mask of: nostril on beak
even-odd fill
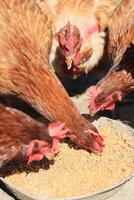
[[[90,110],[89,111],[89,115],[92,117],[94,117],[97,112],[98,111]]]

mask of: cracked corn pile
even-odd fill
[[[111,120],[100,119],[97,126],[105,141],[105,149],[103,153],[99,155],[91,154],[85,150],[79,149],[70,148],[66,143],[61,144],[61,150],[55,158],[54,164],[47,170],[40,169],[38,173],[34,173],[32,172],[28,174],[24,172],[6,177],[5,181],[18,189],[29,196],[39,199],[44,199],[42,198],[48,197],[49,199],[56,198],[68,197],[88,194],[92,192],[97,192],[98,190],[105,189],[112,186],[114,184],[116,184],[126,178],[133,173],[134,169],[134,149],[132,131],[131,127],[127,127],[120,122]]]

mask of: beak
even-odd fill
[[[53,160],[55,156],[54,155],[53,153],[48,153],[47,155],[43,155],[49,160]]]
[[[95,110],[97,111],[93,110],[89,110],[89,115],[92,117],[96,116],[94,115],[99,111]]]
[[[73,74],[72,77],[73,80],[77,79],[79,76],[79,74]]]
[[[73,59],[71,55],[66,58],[67,68],[68,70],[71,69],[73,63]]]

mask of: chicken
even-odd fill
[[[105,38],[105,33],[99,31],[99,24],[95,15],[95,12],[98,1],[92,0],[68,0],[70,1],[62,0],[57,0],[53,1],[45,0],[40,2],[40,6],[43,13],[48,16],[50,22],[52,27],[53,33],[53,42],[52,49],[50,55],[50,61],[56,72],[58,74],[62,76],[68,75],[69,77],[76,78],[83,73],[87,73],[93,69],[97,65],[101,58],[103,54]]]
[[[15,95],[32,106],[35,109],[45,118],[52,122],[60,121],[61,123],[65,123],[65,128],[69,129],[67,136],[76,143],[95,152],[102,151],[104,146],[103,143],[103,138],[99,135],[97,130],[90,122],[85,120],[80,114],[78,110],[68,95],[64,88],[51,68],[49,61],[49,54],[51,47],[52,35],[48,18],[41,13],[39,6],[36,5],[34,1],[25,1],[17,0],[17,5],[9,4],[8,0],[0,1],[0,94]]]
[[[57,153],[59,150],[59,143],[60,139],[64,138],[68,130],[64,128],[65,123],[53,123],[48,126],[38,122],[22,112],[12,108],[4,106],[5,105],[0,104],[0,168],[15,157],[21,155],[26,159],[28,160],[28,164],[35,160],[41,160],[45,155],[46,157],[52,154]]]
[[[124,0],[118,7],[114,13],[109,23],[109,54],[110,54],[113,61],[112,67],[111,68],[107,75],[98,82],[95,86],[91,86],[89,89],[89,107],[90,113],[94,115],[97,111],[106,109],[109,110],[113,110],[115,107],[115,102],[117,101],[121,101],[122,97],[123,97],[130,92],[134,91],[134,5],[134,0]]]

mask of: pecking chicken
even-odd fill
[[[57,153],[59,150],[59,143],[60,139],[64,138],[68,130],[64,128],[65,123],[55,123],[49,124],[48,128],[46,125],[45,125],[38,122],[22,112],[12,108],[4,106],[5,105],[0,104],[0,168],[15,157],[21,154],[24,158],[28,160],[28,164],[35,160],[41,160],[45,155],[46,157],[52,154]]]
[[[101,58],[103,54],[105,37],[105,33],[99,31],[99,24],[96,17],[95,12],[97,4],[97,1],[91,0],[68,0],[70,1],[62,0],[57,0],[53,1],[45,0],[40,3],[41,10],[48,18],[51,23],[52,30],[53,34],[53,42],[52,49],[50,53],[50,60],[57,74],[67,75],[70,77],[74,78],[78,77],[81,73],[86,73],[90,71],[97,65]]]
[[[106,76],[99,81],[95,86],[91,86],[89,89],[89,109],[92,114],[95,114],[97,111],[106,109],[109,110],[113,110],[115,107],[115,102],[117,101],[121,101],[122,97],[131,92],[134,91],[134,5],[134,0],[124,0],[118,7],[114,13],[109,23],[109,54],[110,54],[113,61],[112,67]]]
[[[0,94],[15,95],[29,104],[51,122],[55,122],[59,121],[63,123],[65,122],[65,128],[69,129],[67,136],[76,143],[95,152],[102,151],[104,146],[102,137],[98,133],[97,129],[88,121],[83,118],[74,104],[69,97],[64,88],[52,70],[49,63],[49,54],[51,49],[52,37],[49,20],[47,16],[42,15],[40,8],[34,1],[24,0],[9,0],[1,0],[0,3]]]

